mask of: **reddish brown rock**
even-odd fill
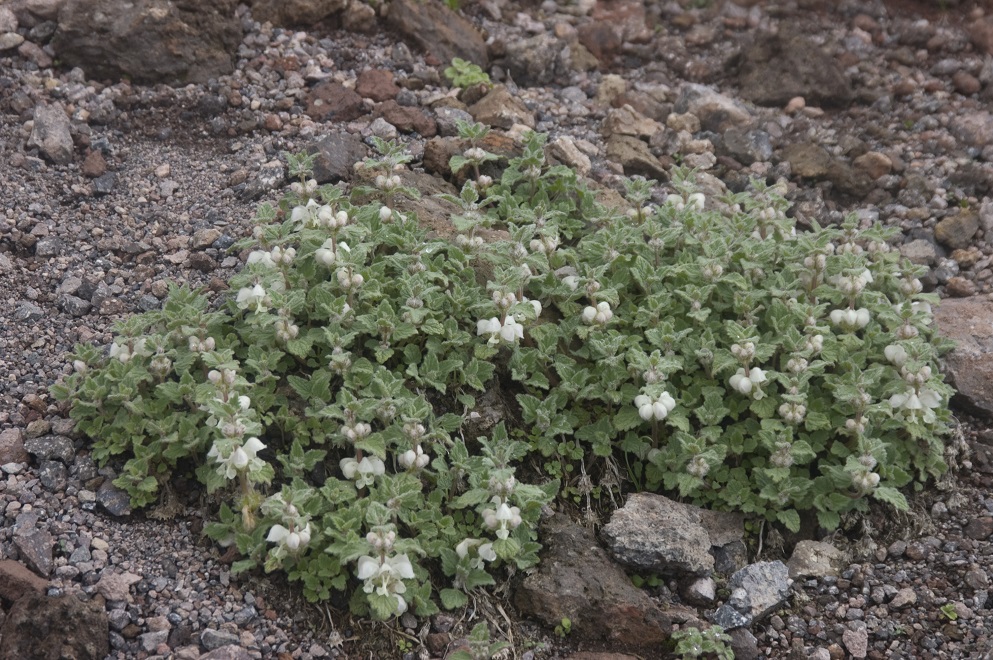
[[[381,102],[396,98],[400,90],[394,82],[394,77],[391,71],[380,69],[370,69],[359,74],[356,81],[355,90],[361,97],[370,99],[376,102]]]
[[[0,432],[0,465],[11,463],[25,463],[30,460],[30,456],[25,449],[23,441],[24,440],[23,433],[20,429],[12,428]]]
[[[382,103],[376,111],[376,116],[381,117],[401,131],[406,133],[415,132],[426,138],[434,137],[437,133],[437,123],[426,111],[419,107],[401,106],[394,100],[389,100]]]
[[[964,95],[971,95],[980,91],[981,87],[980,81],[973,75],[965,71],[957,71],[952,78],[952,82],[955,90]]]
[[[0,565],[0,598],[6,603],[13,603],[28,593],[44,594],[48,586],[48,581],[40,577],[21,563],[13,560],[1,560]]]
[[[326,81],[314,87],[308,95],[306,113],[312,118],[318,121],[346,122],[356,119],[366,113],[361,96],[354,91],[334,82]]]
[[[89,178],[96,178],[101,176],[107,172],[107,163],[100,151],[89,151],[81,167],[81,172]]]
[[[944,356],[944,372],[950,382],[958,390],[957,398],[968,410],[986,416],[993,416],[993,302],[972,297],[963,299],[944,299],[935,311],[935,322],[942,335],[957,342],[956,348]]]

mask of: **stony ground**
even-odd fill
[[[483,607],[460,617],[381,624],[353,621],[338,609],[302,604],[278,578],[233,579],[220,553],[199,535],[209,509],[181,485],[174,518],[164,522],[127,510],[109,484],[112,471],[97,468],[46,391],[67,369],[66,354],[76,342],[109,343],[114,321],[158,305],[171,282],[205,285],[222,296],[225,281],[242,262],[226,248],[249,232],[256,203],[276,196],[282,181],[281,153],[314,145],[332,131],[331,150],[362,149],[362,137],[399,135],[431,171],[432,135],[466,107],[452,100],[438,61],[367,21],[367,34],[324,26],[298,32],[259,24],[243,6],[237,13],[244,32],[234,73],[184,88],[89,79],[83,71],[53,64],[49,43],[55,22],[8,12],[0,2],[0,457],[1,550],[51,580],[48,593],[81,593],[109,612],[111,658],[198,657],[216,648],[240,648],[244,657],[438,657],[485,611],[498,631],[514,638],[513,657],[571,657],[579,644],[516,618],[512,608]],[[830,222],[850,212],[904,229],[903,254],[931,269],[926,283],[944,295],[986,302],[992,289],[993,151],[993,7],[966,2],[780,1],[537,4],[488,0],[466,10],[489,37],[493,79],[507,84],[515,100],[501,109],[559,141],[560,156],[601,184],[614,187],[621,172],[661,177],[677,161],[704,168],[734,189],[753,176],[786,183],[798,218]],[[797,582],[793,603],[736,640],[740,657],[984,658],[993,653],[993,612],[988,601],[993,525],[992,437],[985,420],[968,419],[960,438],[959,472],[915,500],[915,514],[895,519],[881,515],[830,539],[850,553],[850,565],[839,577]],[[37,108],[60,103],[71,118],[68,144],[48,141],[37,130],[50,119]],[[332,84],[363,92],[332,123],[315,102]],[[390,71],[398,86],[367,72]],[[783,550],[766,540],[763,559]]]

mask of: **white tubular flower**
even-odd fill
[[[902,409],[914,413],[918,411],[927,412],[941,406],[941,396],[934,390],[930,388],[921,388],[917,390],[911,386],[904,392],[893,395],[889,400],[889,405],[895,409]]]
[[[241,288],[237,294],[236,303],[240,309],[249,309],[254,307],[253,311],[257,313],[263,312],[267,307],[268,303],[265,289],[259,284],[250,287]]]
[[[234,479],[240,471],[246,471],[251,472],[263,466],[265,462],[257,457],[257,452],[267,447],[256,437],[251,437],[243,445],[239,445],[226,456],[222,456],[215,443],[208,453],[208,458],[214,459],[218,464],[218,472],[228,479]]]
[[[367,593],[374,593],[386,596],[393,595],[397,600],[397,614],[401,614],[406,611],[407,605],[401,594],[405,593],[406,587],[401,580],[414,578],[413,567],[406,553],[390,557],[386,557],[379,559],[369,556],[360,557],[358,561],[358,578],[366,582],[362,589]]]
[[[573,291],[577,290],[579,283],[579,277],[574,275],[570,275],[563,278],[562,281],[569,289]]]
[[[109,354],[112,359],[116,359],[123,363],[127,363],[132,358],[132,354],[131,350],[127,344],[117,343],[116,342],[111,345]]]
[[[415,449],[408,450],[399,456],[398,461],[403,468],[410,469],[420,470],[427,466],[430,460],[430,456],[424,453],[421,445],[417,445]]]
[[[688,196],[686,203],[687,206],[693,207],[699,210],[703,210],[705,205],[705,194],[698,192],[692,193]]]
[[[254,251],[249,254],[247,261],[247,265],[260,264],[265,267],[272,268],[276,266],[276,262],[274,261],[269,251]]]
[[[521,524],[522,520],[519,507],[512,507],[498,497],[494,497],[493,502],[498,504],[496,509],[487,509],[483,511],[484,524],[490,529],[495,531],[498,538],[504,540],[508,538],[511,531],[516,528]]]
[[[655,398],[643,394],[634,398],[635,405],[638,409],[639,415],[643,420],[648,421],[656,420],[659,421],[664,420],[668,415],[676,406],[676,401],[666,392],[664,392]]]
[[[765,371],[756,367],[751,367],[746,375],[745,368],[739,368],[735,374],[730,377],[729,382],[731,387],[742,394],[749,395],[756,399],[761,399],[764,395],[760,387],[761,383],[766,382],[767,378]]]
[[[310,526],[308,522],[302,530],[291,531],[282,525],[276,524],[271,528],[267,537],[267,541],[273,543],[278,543],[285,547],[289,552],[294,554],[301,550],[309,544],[311,536]]]
[[[384,206],[380,208],[379,215],[380,220],[385,223],[390,221],[393,215],[392,210],[388,207]]]
[[[499,338],[502,327],[500,321],[496,316],[489,319],[482,319],[477,322],[477,335],[482,336],[489,335],[488,344],[491,346],[498,344],[500,340]]]
[[[583,321],[589,324],[604,325],[610,321],[613,316],[609,303],[605,301],[601,301],[595,308],[591,306],[585,307],[582,313],[582,317]]]
[[[469,560],[469,567],[476,570],[483,570],[486,561],[492,562],[496,560],[497,556],[492,546],[492,543],[483,543],[481,540],[473,538],[466,538],[456,546],[456,553],[460,559],[466,558],[469,554],[471,549],[476,548],[476,557]]]
[[[503,341],[507,343],[516,343],[516,341],[523,338],[523,327],[512,315],[508,315],[503,325],[500,330],[500,336]]]
[[[372,485],[375,481],[375,477],[382,476],[385,472],[385,465],[382,460],[376,457],[365,456],[360,462],[354,458],[346,458],[341,460],[339,465],[345,478],[351,480],[355,481],[356,488],[360,489]]]
[[[880,476],[877,472],[861,471],[852,474],[852,484],[860,493],[871,493],[878,485],[880,481]]]
[[[669,194],[665,200],[665,204],[673,206],[676,210],[681,211],[685,208],[686,202],[681,195],[675,194]]]
[[[250,397],[242,395],[238,397],[239,408],[243,411],[250,409],[251,401]]]
[[[310,199],[305,206],[296,206],[291,212],[290,220],[295,223],[304,227],[315,227],[318,225],[319,215],[323,207],[317,204],[316,200]]]

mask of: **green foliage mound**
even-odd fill
[[[298,180],[277,207],[261,206],[246,268],[230,281],[235,294],[215,309],[202,293],[176,287],[161,309],[122,322],[110,351],[78,346],[74,373],[55,389],[102,463],[119,456],[126,462],[117,483],[140,505],[152,504],[174,472],[191,471],[224,503],[207,533],[244,556],[234,569],[283,569],[315,600],[346,590],[354,612],[384,619],[411,607],[421,615],[466,604],[468,592],[537,561],[536,526],[541,507],[557,493],[585,504],[629,488],[671,491],[702,505],[736,510],[798,530],[801,512],[813,512],[827,529],[872,497],[906,508],[900,488],[942,473],[949,390],[936,370],[941,349],[915,270],[889,248],[890,231],[855,223],[796,233],[781,195],[757,183],[751,192],[706,200],[683,175],[664,205],[650,205],[651,185],[641,180],[627,185],[628,210],[602,207],[569,168],[545,160],[545,136],[533,134],[495,181],[478,170],[496,157],[476,146],[486,129],[462,126],[470,147],[450,163],[475,175],[454,197],[456,240],[431,240],[397,202],[419,195],[397,175],[409,159],[394,143],[376,142],[381,156],[363,163],[370,185],[347,190],[308,182],[306,158],[290,157],[290,171]],[[500,387],[517,398],[519,418],[483,437],[465,437],[481,391]],[[521,474],[538,475],[539,486],[521,483]]]

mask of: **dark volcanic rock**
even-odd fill
[[[836,107],[849,105],[853,98],[852,89],[839,63],[807,36],[782,31],[778,34],[760,37],[741,55],[739,82],[742,97],[760,105],[784,105],[794,97],[801,96],[810,104]]]
[[[109,625],[107,615],[103,608],[94,603],[84,603],[74,596],[68,595],[50,598],[36,593],[29,593],[15,603],[8,614],[0,632],[3,642],[0,652],[0,660],[23,660],[27,658],[50,659],[70,658],[74,660],[102,660],[109,652]]]
[[[68,0],[59,12],[59,26],[52,40],[53,49],[64,65],[81,67],[91,79],[116,79],[127,77],[136,82],[184,85],[193,82],[203,82],[233,71],[233,59],[242,35],[240,24],[232,15],[236,2],[226,0],[204,3],[188,0],[173,2],[165,0]]]
[[[440,64],[447,65],[452,59],[457,57],[479,65],[485,70],[489,62],[486,44],[481,34],[468,20],[451,10],[438,0],[391,0],[386,20],[389,27],[395,30],[407,41],[422,49],[437,59]]]

